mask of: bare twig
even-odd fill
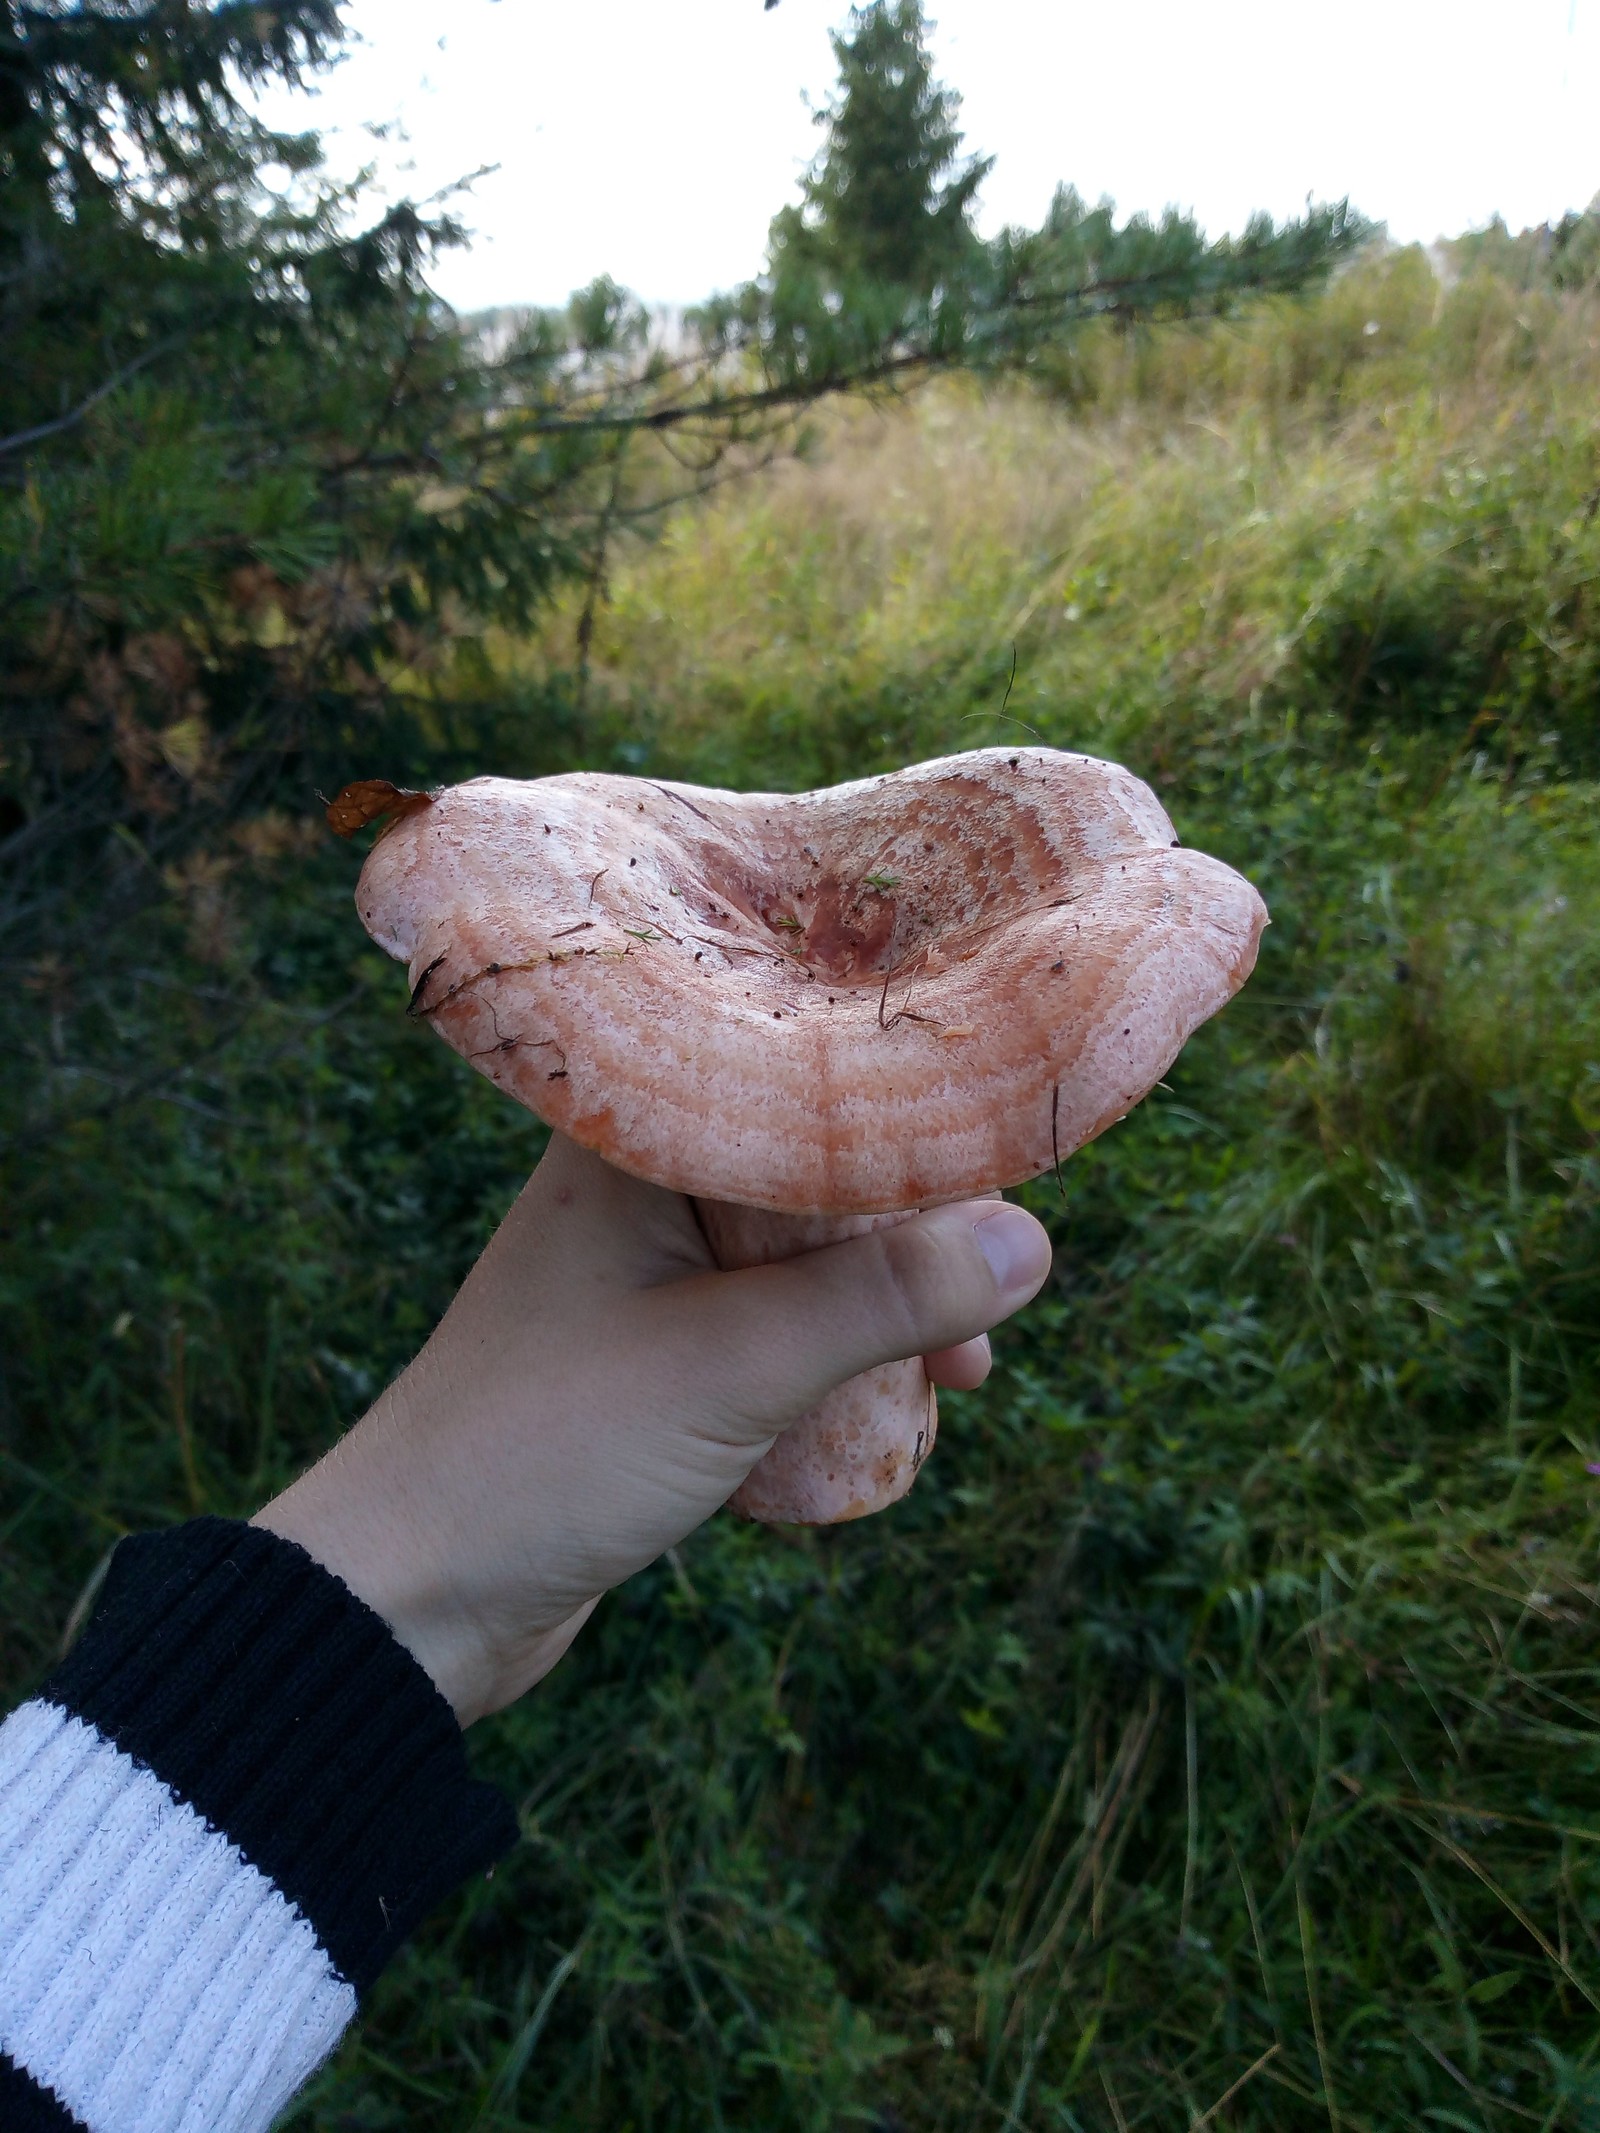
[[[177,334],[150,348],[120,368],[68,412],[52,420],[0,438],[0,457],[11,455],[63,433],[81,422],[99,405],[134,377],[172,351],[186,336]]]
[[[1229,2087],[1205,2112],[1191,2122],[1188,2133],[1201,2133],[1201,2129],[1211,2124],[1218,2114],[1272,2059],[1282,2047],[1274,2041]]]

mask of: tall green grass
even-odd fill
[[[717,499],[616,561],[584,676],[573,677],[575,611],[531,644],[495,648],[479,701],[441,706],[436,760],[366,767],[404,776],[597,764],[741,785],[801,786],[1023,734],[1122,758],[1159,788],[1183,836],[1250,872],[1274,912],[1256,978],[1139,1111],[1028,1196],[1058,1238],[1054,1282],[997,1344],[991,1386],[949,1402],[938,1453],[907,1503],[866,1524],[812,1535],[715,1523],[612,1600],[551,1682],[473,1740],[521,1806],[526,1843],[423,1937],[293,2124],[326,2129],[1106,2129],[1600,2129],[1600,839],[1598,326],[1586,302],[1473,277],[1444,292],[1403,254],[1345,278],[1321,302],[1206,335],[1088,344],[1077,375],[999,399],[956,387],[830,420],[803,462]],[[254,1503],[349,1418],[418,1339],[537,1147],[537,1133],[401,1015],[401,978],[364,947],[347,900],[352,863],[281,826],[189,883],[141,942],[172,1070],[146,1101],[99,1109],[61,1063],[59,1129],[9,1160],[3,1610],[17,1689],[46,1661],[109,1539],[132,1524]],[[240,1035],[207,1059],[184,1060],[185,987],[234,990]]]

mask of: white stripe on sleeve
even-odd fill
[[[354,1990],[334,1969],[303,1914],[220,1833],[94,1728],[51,1702],[35,1699],[0,1724],[0,2045],[95,2133],[263,2133],[295,2091],[331,2052],[357,2010]]]

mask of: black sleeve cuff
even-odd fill
[[[0,2126],[8,2133],[87,2133],[85,2126],[51,2091],[41,2085],[4,2050],[0,2048]]]
[[[506,1853],[518,1837],[514,1811],[497,1789],[470,1778],[460,1727],[430,1679],[375,1613],[298,1545],[242,1523],[206,1517],[167,1531],[127,1539],[116,1550],[100,1602],[80,1642],[40,1694],[82,1718],[156,1776],[220,1832],[305,1915],[338,1971],[363,1994],[408,1932],[453,1888]]]

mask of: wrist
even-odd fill
[[[568,1650],[597,1602],[589,1602],[561,1624],[505,1640],[491,1639],[469,1618],[425,1598],[381,1587],[374,1592],[359,1592],[431,1678],[463,1728],[510,1705],[549,1673]],[[335,1563],[324,1563],[342,1577]]]
[[[333,1501],[317,1467],[255,1515],[250,1524],[299,1545],[376,1613],[432,1680],[463,1728],[513,1702],[554,1667],[572,1643],[596,1603],[592,1599],[562,1621],[504,1633],[490,1628],[450,1585],[431,1573],[421,1539],[386,1521],[380,1507],[368,1501],[358,1508]]]

